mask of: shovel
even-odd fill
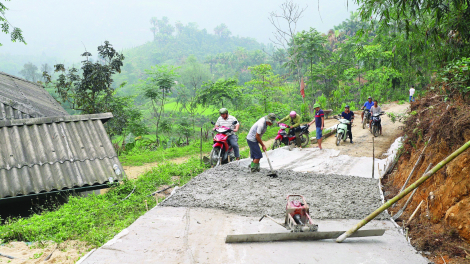
[[[271,173],[266,176],[268,176],[274,178],[278,177],[277,173],[274,171],[269,158],[266,151],[264,151],[265,154],[269,164],[271,171]]]

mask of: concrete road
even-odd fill
[[[259,223],[258,218],[240,216],[213,209],[193,208],[155,207],[105,245],[92,253],[85,259],[81,263],[198,263],[354,263],[382,263],[386,264],[398,263],[429,263],[421,255],[416,253],[413,249],[398,232],[390,221],[373,221],[362,229],[386,229],[385,235],[379,237],[357,238],[348,239],[343,243],[339,244],[331,240],[314,241],[225,244],[225,236],[231,234],[289,232],[282,227],[266,219]],[[319,226],[319,231],[331,231],[346,230],[358,221],[356,220],[314,220]]]

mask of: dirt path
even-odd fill
[[[353,144],[349,143],[349,139],[337,146],[335,145],[336,137],[333,135],[325,139],[322,144],[322,147],[328,149],[335,149],[340,150],[340,155],[347,155],[357,157],[372,157],[372,139],[373,135],[370,133],[368,128],[362,130],[361,117],[361,111],[355,111],[355,121],[352,126]],[[400,132],[399,127],[402,124],[398,122],[393,123],[387,115],[381,116],[382,120],[383,135],[375,138],[375,158],[381,158],[383,153],[385,153],[396,138]],[[404,113],[410,105],[407,103],[400,105],[396,103],[387,104],[381,105],[382,110],[388,113]],[[339,122],[334,119],[327,119],[325,122],[325,127],[328,128],[333,126]],[[313,147],[317,147],[317,144],[312,144]],[[313,126],[311,130],[315,129]]]
[[[139,177],[141,175],[148,171],[153,167],[155,167],[162,163],[163,162],[155,162],[151,163],[147,163],[143,165],[139,166],[123,166],[123,168],[126,174],[129,179],[135,179]],[[174,163],[179,164],[183,163],[190,159],[190,158],[194,156],[183,156],[185,157],[181,157],[173,159],[167,160]]]
[[[25,263],[68,263],[73,264],[81,257],[91,250],[91,247],[80,241],[69,241],[58,244],[51,242],[46,242],[43,244],[38,243],[28,244],[24,242],[12,242],[0,245],[0,253],[14,257],[14,259],[9,259],[5,257],[0,257],[0,263],[22,264]],[[49,257],[47,261],[44,260]]]

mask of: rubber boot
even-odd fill
[[[260,164],[259,163],[255,163],[255,168],[257,172],[260,172]]]
[[[252,162],[250,167],[251,169],[252,174],[254,172],[256,172],[256,163]]]
[[[252,168],[254,163],[252,160],[251,164],[248,165],[248,168]]]

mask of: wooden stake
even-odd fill
[[[144,200],[146,208],[147,212],[148,211],[148,207],[147,200]]]
[[[395,203],[404,197],[413,190],[415,189],[428,179],[434,174],[448,163],[454,159],[467,149],[470,147],[470,140],[457,150],[453,152],[450,156],[447,157],[416,181],[408,187],[393,198],[388,201],[353,227],[349,230],[341,235],[341,236],[335,241],[339,243],[343,241],[378,215]]]
[[[201,126],[200,135],[200,159],[201,165],[203,164],[202,151],[202,143],[203,133],[203,129]]]
[[[424,200],[422,200],[415,210],[410,217],[407,222],[408,223],[412,220],[416,213],[417,213],[418,209],[420,209],[421,205],[423,204]]]
[[[375,144],[374,137],[372,138],[373,144],[373,159],[372,174],[372,178],[374,178],[374,173],[375,157]]]

